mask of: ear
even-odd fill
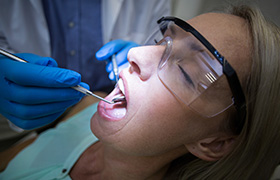
[[[207,161],[216,161],[220,159],[226,155],[233,149],[235,142],[236,137],[232,136],[225,136],[227,135],[223,136],[207,138],[200,140],[194,143],[188,144],[185,145],[189,152],[201,159]]]

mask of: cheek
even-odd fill
[[[162,92],[161,91],[157,93],[163,93],[158,96],[162,98],[154,98],[152,102],[148,104],[141,106],[138,112],[130,122],[128,126],[122,131],[124,132],[119,132],[123,138],[122,137],[123,141],[118,146],[122,148],[122,150],[135,155],[153,155],[166,152],[183,145],[186,140],[186,135],[189,127],[191,127],[190,123],[192,118],[189,111],[184,108],[170,93]]]
[[[136,142],[134,151],[132,148],[131,151],[137,153],[144,155],[153,155],[167,152],[175,149],[186,144],[188,144],[203,138],[207,136],[212,132],[217,130],[218,125],[214,119],[204,118],[199,115],[175,99],[171,93],[168,93],[160,99],[155,100],[156,104],[151,105],[145,110],[147,114],[136,121],[134,121],[136,129],[133,138],[136,141],[131,141],[131,143]]]

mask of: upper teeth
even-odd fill
[[[125,95],[125,93],[123,81],[122,79],[119,79],[118,84],[118,86],[122,93]]]

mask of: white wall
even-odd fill
[[[228,3],[241,2],[250,2],[258,5],[265,16],[265,17],[269,19],[275,23],[279,26],[280,26],[280,0],[171,0],[173,5],[173,12],[172,14],[186,20],[203,13],[220,8]]]
[[[195,16],[199,15],[201,12],[201,7],[204,0],[172,0],[173,4],[172,12],[174,16],[178,17],[182,19],[187,20],[193,18]]]

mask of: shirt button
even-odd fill
[[[76,24],[72,21],[68,23],[68,27],[71,28],[73,28],[75,25]]]
[[[69,54],[71,55],[69,56],[75,56],[76,52],[75,50],[71,50]]]
[[[67,169],[63,169],[62,172],[62,173],[66,173],[67,171]]]

